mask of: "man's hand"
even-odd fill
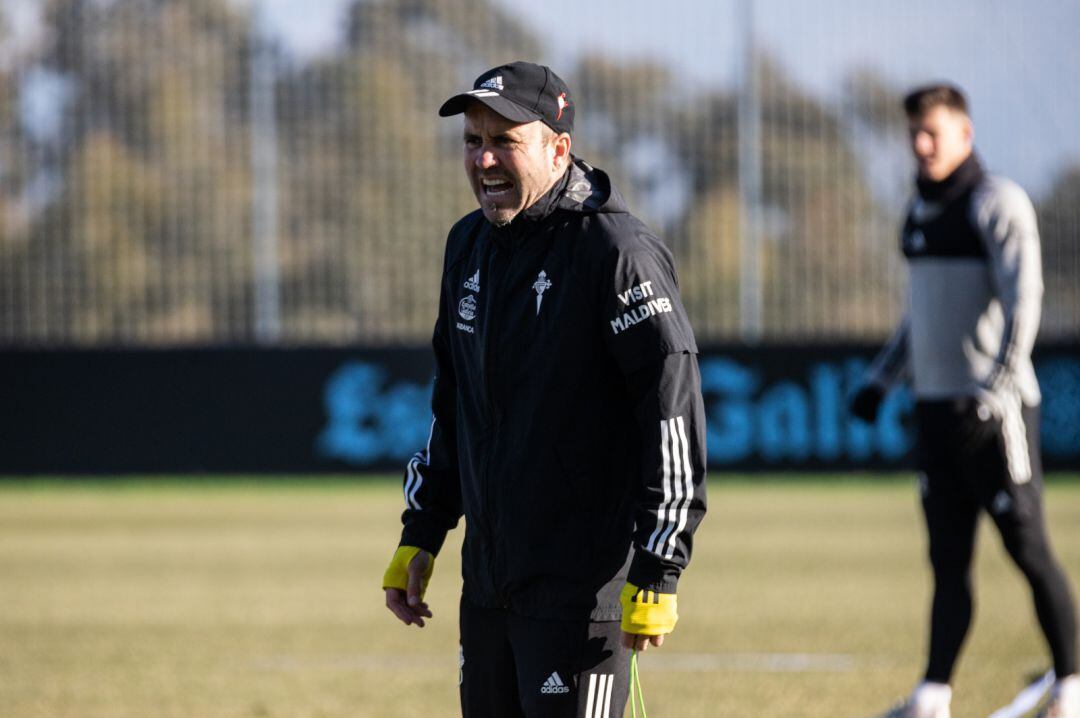
[[[654,635],[656,636],[641,635],[624,632],[622,634],[622,643],[623,647],[641,652],[645,652],[650,645],[660,647],[664,641],[664,635]]]
[[[400,546],[396,551],[383,579],[387,608],[400,620],[407,625],[414,624],[421,628],[425,625],[424,619],[434,616],[423,599],[428,581],[432,575],[434,559],[431,553],[415,547]]]
[[[659,647],[663,644],[665,635],[672,632],[677,621],[677,598],[675,594],[667,594],[641,589],[627,582],[620,595],[620,602],[622,606],[622,646],[644,652],[651,645]]]
[[[876,419],[879,408],[885,396],[884,389],[877,384],[871,383],[862,386],[852,399],[849,407],[852,415],[868,423],[873,423]]]
[[[996,391],[983,382],[975,386],[972,397],[959,400],[956,406],[961,416],[961,440],[966,450],[973,451],[993,441],[1001,435],[1003,421],[1011,410],[1019,411],[1021,402],[1018,391],[1005,382]]]
[[[994,441],[1001,432],[1001,419],[995,412],[997,405],[989,402],[984,402],[980,397],[965,397],[955,401],[954,406],[958,419],[958,447],[969,453],[974,452]]]

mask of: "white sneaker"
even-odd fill
[[[1080,718],[1080,677],[1074,674],[1057,681],[1054,686],[1049,699],[1035,718]]]
[[[1055,695],[1050,699],[1038,713],[1036,718],[1080,718],[1080,706],[1074,705],[1066,705],[1065,701],[1061,700],[1059,696]]]

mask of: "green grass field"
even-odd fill
[[[355,483],[299,478],[287,481],[0,482],[0,716],[8,717],[404,717],[457,715],[456,602],[460,587],[457,530],[438,561],[429,598],[436,616],[424,630],[402,627],[383,607],[380,576],[396,542],[401,501],[396,480]],[[687,716],[858,718],[877,712],[910,687],[921,669],[929,578],[915,490],[909,479],[848,478],[844,480],[722,479],[710,484],[711,512],[698,534],[695,558],[680,587],[681,624],[665,646],[641,659],[649,718]],[[1005,558],[993,528],[984,522],[979,554],[977,618],[956,679],[955,718],[982,718],[1011,699],[1026,676],[1047,666],[1025,586]],[[1051,529],[1059,556],[1074,580],[1080,572],[1080,480],[1056,476],[1047,491]]]

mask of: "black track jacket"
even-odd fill
[[[432,426],[428,445],[408,463],[404,484],[407,506],[401,543],[436,553],[463,513],[467,520],[462,559],[465,595],[475,606],[504,607],[522,615],[544,618],[615,620],[620,616],[618,594],[627,578],[639,587],[671,593],[691,555],[692,535],[705,513],[705,429],[696,344],[681,303],[671,254],[643,223],[630,214],[606,174],[577,159],[552,190],[502,229],[494,226],[477,210],[460,220],[449,233],[433,344],[436,358]]]

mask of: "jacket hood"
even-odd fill
[[[613,186],[607,173],[593,166],[575,156],[567,171],[547,194],[521,213],[522,217],[531,222],[539,221],[558,209],[585,214],[598,213],[624,213],[629,211],[619,191]],[[518,224],[516,219],[511,225]]]
[[[583,213],[626,213],[628,209],[622,196],[612,184],[608,174],[575,157],[567,173],[566,182],[555,204],[560,208]]]

